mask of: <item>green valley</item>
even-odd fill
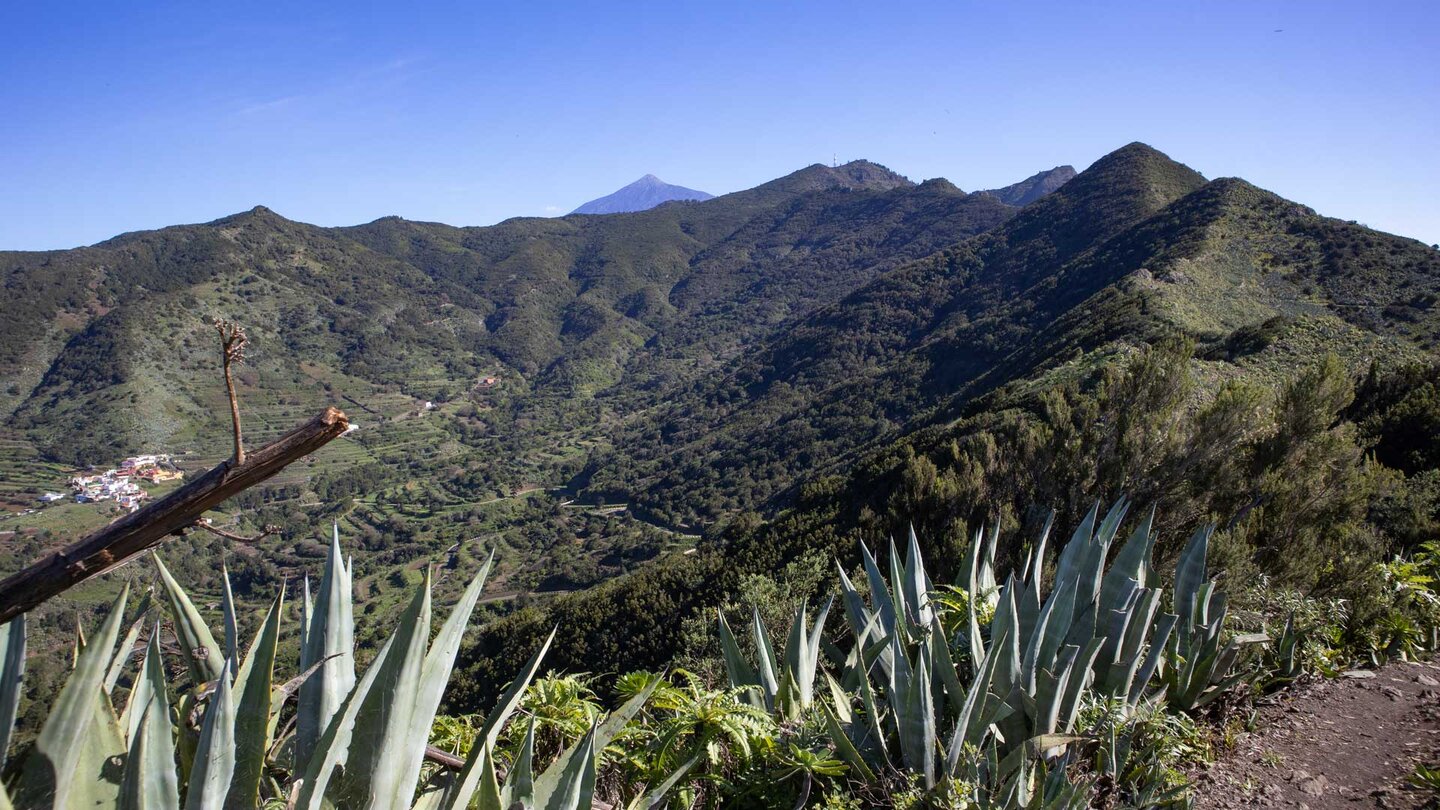
[[[62,483],[66,471],[141,451],[174,453],[195,470],[226,457],[227,424],[210,316],[245,323],[254,340],[238,393],[250,443],[264,442],[329,402],[344,408],[359,428],[213,516],[236,532],[282,528],[253,547],[207,537],[175,542],[174,563],[202,593],[218,588],[213,554],[227,556],[239,599],[262,598],[322,555],[332,523],[354,547],[356,594],[367,616],[393,616],[427,564],[468,571],[483,547],[500,553],[483,614],[495,620],[462,657],[457,706],[483,702],[508,674],[502,666],[558,620],[557,666],[590,671],[613,660],[658,667],[687,652],[684,629],[706,608],[743,596],[749,576],[785,577],[913,524],[943,545],[993,517],[1010,531],[1031,527],[1048,506],[1073,522],[1092,500],[1129,496],[1163,505],[1168,537],[1220,520],[1236,563],[1282,575],[1277,543],[1319,543],[1329,567],[1361,547],[1367,560],[1402,546],[1437,519],[1431,462],[1369,469],[1365,450],[1427,417],[1429,405],[1376,400],[1400,374],[1433,381],[1440,255],[1431,247],[1331,219],[1236,179],[1209,180],[1146,145],[1130,144],[1066,181],[1043,174],[1002,192],[968,194],[943,179],[916,184],[872,162],[812,167],[744,192],[626,214],[514,220],[479,229],[387,218],[349,228],[316,228],[260,208],[211,223],[125,235],[79,251],[0,254],[8,328],[0,348],[1,484],[14,510]],[[1300,454],[1323,453],[1353,498],[1327,528],[1267,523]],[[64,507],[9,518],[6,568],[108,519],[102,508]],[[1286,420],[1287,395],[1323,425],[1302,430]],[[1050,192],[1019,209],[1000,200],[1034,187]],[[795,573],[789,600],[804,598],[817,582]],[[1147,401],[1150,421],[1136,422],[1124,406]],[[454,596],[465,583],[439,577],[439,593]],[[1295,583],[1322,585],[1308,568]]]

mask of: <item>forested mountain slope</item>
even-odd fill
[[[895,269],[779,333],[723,377],[705,378],[673,397],[657,416],[635,420],[610,452],[591,458],[588,482],[611,497],[624,493],[670,521],[721,521],[697,555],[660,565],[495,625],[468,656],[477,695],[490,689],[490,668],[558,621],[565,642],[590,658],[658,666],[702,637],[689,632],[709,605],[762,598],[793,606],[812,593],[835,556],[848,568],[860,538],[875,543],[916,524],[945,568],[954,564],[968,533],[985,521],[1035,530],[1048,507],[1072,522],[1092,501],[1125,494],[1161,505],[1168,534],[1179,537],[1206,520],[1221,523],[1222,564],[1239,575],[1265,573],[1288,585],[1340,594],[1377,560],[1432,536],[1440,526],[1440,443],[1424,437],[1440,425],[1440,368],[1434,355],[1440,252],[1419,243],[1336,221],[1235,179],[1210,180],[1137,143],[1110,155],[1000,227]]]
[[[651,342],[680,354],[703,340],[711,353],[730,353],[774,326],[831,301],[906,256],[922,254],[1008,219],[1012,208],[938,184],[918,187],[871,163],[839,168],[813,167],[767,185],[709,202],[612,217],[513,220],[491,228],[458,228],[389,218],[355,228],[327,229],[291,222],[263,208],[207,224],[123,236],[91,248],[42,254],[0,253],[10,294],[0,304],[10,325],[0,348],[1,399],[10,427],[23,431],[53,457],[76,463],[161,442],[190,444],[215,427],[202,394],[211,359],[203,353],[207,316],[219,313],[248,324],[257,346],[253,386],[282,379],[274,398],[315,401],[322,386],[389,387],[419,400],[463,396],[477,376],[509,367],[531,388],[582,395],[617,383],[632,353]],[[306,363],[326,369],[309,381],[294,374]]]
[[[412,576],[417,558],[462,559],[484,547],[501,548],[501,580],[512,594],[582,588],[690,541],[610,511],[560,507],[566,486],[593,452],[613,439],[617,420],[644,413],[674,390],[722,369],[781,329],[907,260],[931,253],[1008,220],[1017,209],[938,180],[917,185],[878,165],[862,161],[838,167],[813,166],[749,190],[703,202],[667,205],[636,214],[511,220],[489,228],[462,228],[390,218],[351,228],[320,228],[291,221],[262,208],[210,223],[126,235],[79,251],[0,254],[8,295],[0,300],[0,317],[13,324],[0,344],[0,495],[17,512],[48,491],[65,490],[66,467],[111,466],[128,453],[169,452],[194,471],[226,456],[228,428],[210,319],[218,315],[246,325],[253,343],[238,378],[247,439],[255,446],[333,402],[348,411],[360,430],[298,465],[222,517],[237,531],[269,522],[285,530],[234,561],[242,587],[260,592],[297,570],[332,521],[363,540],[361,589],[380,602]],[[0,524],[20,537],[0,560],[4,567],[113,517],[101,506],[64,504]]]
[[[176,452],[192,469],[225,456],[228,436],[210,318],[219,315],[248,326],[254,345],[239,381],[249,440],[257,444],[329,402],[347,409],[361,429],[234,504],[225,519],[239,529],[273,522],[284,530],[255,548],[231,548],[242,598],[267,594],[311,555],[331,521],[357,540],[356,591],[376,616],[392,612],[426,560],[457,568],[492,546],[501,552],[491,616],[504,616],[468,655],[472,697],[490,689],[490,670],[563,615],[560,666],[594,670],[597,659],[662,664],[681,646],[684,621],[742,589],[745,575],[775,577],[914,520],[946,543],[989,514],[1014,527],[1047,505],[1071,514],[1084,499],[1130,494],[1180,504],[1166,513],[1181,529],[1206,516],[1251,527],[1244,544],[1375,550],[1405,531],[1374,504],[1403,492],[1410,515],[1429,515],[1421,481],[1429,463],[1395,451],[1370,473],[1366,448],[1413,444],[1429,411],[1408,394],[1424,388],[1439,333],[1440,251],[1323,216],[1236,179],[1208,180],[1148,146],[1128,145],[1021,208],[938,179],[916,184],[872,162],[810,167],[744,192],[625,214],[513,220],[469,229],[389,218],[349,228],[314,228],[261,208],[211,223],[126,235],[82,250],[0,254],[7,294],[0,302],[0,492],[16,509],[63,482],[63,465],[110,465],[129,452]],[[107,517],[48,509],[16,520],[5,566]],[[1296,504],[1304,481],[1348,496],[1294,526],[1280,526],[1270,504]],[[175,561],[206,587],[201,553]],[[1043,174],[1018,185],[1016,201],[1052,185]],[[1330,356],[1329,371],[1302,386],[1293,380]],[[1374,360],[1368,384],[1352,406],[1345,395]]]
[[[1134,343],[1167,328],[1210,342],[1278,316],[1316,319],[1374,349],[1375,341],[1406,338],[1411,350],[1432,348],[1440,327],[1435,310],[1437,252],[1421,244],[1316,216],[1314,212],[1233,178],[1212,181],[1138,143],[1111,154],[1052,194],[992,231],[886,274],[779,334],[723,377],[705,378],[671,402],[663,416],[640,420],[611,455],[592,461],[592,487],[636,494],[645,506],[677,522],[710,521],[738,508],[756,508],[806,474],[833,466],[866,442],[949,412],[996,387],[1117,339]]]

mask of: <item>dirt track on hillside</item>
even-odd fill
[[[1216,810],[1239,807],[1320,808],[1435,808],[1433,795],[1406,784],[1416,764],[1440,765],[1440,665],[1399,662],[1362,676],[1312,681],[1281,694],[1260,709],[1259,727],[1207,770],[1195,775],[1195,807]]]

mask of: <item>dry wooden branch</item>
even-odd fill
[[[425,759],[450,770],[462,770],[465,764],[464,759],[432,745],[427,745],[424,754]]]
[[[226,461],[161,499],[118,520],[62,550],[46,555],[0,583],[0,624],[79,583],[118,566],[163,541],[165,537],[194,525],[203,513],[236,494],[269,479],[291,463],[311,453],[344,433],[350,424],[345,414],[332,406],[270,444],[247,455],[245,462]]]
[[[244,329],[237,324],[216,318],[213,324],[221,339],[222,351],[222,369],[231,411],[233,434],[233,462],[238,465],[245,463],[245,452],[243,443],[238,399],[232,373],[232,365],[241,362],[245,359],[244,350],[249,341]]]

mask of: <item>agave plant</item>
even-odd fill
[[[1223,626],[1223,597],[1216,597],[1213,581],[1202,587],[1205,546],[1193,544],[1181,561],[1174,604],[1199,606],[1186,616],[1160,612],[1164,596],[1151,562],[1154,540],[1152,511],[1106,563],[1128,506],[1122,499],[1102,517],[1096,504],[1055,559],[1053,581],[1044,582],[1049,522],[1022,568],[997,589],[993,585],[996,532],[977,531],[969,556],[970,569],[957,586],[968,614],[968,632],[951,635],[971,662],[968,684],[963,684],[943,626],[931,602],[931,588],[913,531],[904,563],[892,542],[889,577],[884,576],[867,548],[860,550],[871,594],[868,603],[841,570],[842,599],[854,642],[841,667],[842,679],[830,681],[834,707],[825,707],[825,720],[839,756],[863,775],[897,769],[914,774],[927,789],[958,780],[978,787],[969,800],[981,805],[1029,806],[1036,795],[1058,797],[1063,804],[1081,793],[1041,787],[1063,777],[1042,776],[1033,761],[1057,757],[1077,738],[1072,734],[1083,697],[1112,699],[1123,716],[1154,705],[1167,694],[1154,684],[1203,683],[1202,694],[1218,693],[1234,682],[1229,653],[1204,657]],[[1177,676],[1175,663],[1193,660],[1199,663]]]
[[[350,569],[341,556],[337,529],[318,592],[313,602],[307,585],[302,611],[300,677],[280,685],[273,680],[284,599],[277,596],[242,656],[228,576],[222,576],[223,645],[217,641],[191,599],[157,557],[161,593],[189,680],[178,687],[167,680],[158,622],[149,621],[149,599],[143,602],[120,645],[130,587],[127,583],[102,624],[77,651],[75,667],[51,709],[14,789],[17,806],[68,808],[104,806],[199,809],[256,806],[261,799],[280,800],[295,808],[393,808],[418,806],[453,808],[521,805],[569,810],[591,806],[598,753],[650,695],[648,690],[599,723],[538,776],[528,770],[529,759],[512,768],[504,788],[496,783],[492,751],[499,735],[537,671],[550,642],[546,641],[487,717],[464,768],[418,786],[428,735],[463,634],[491,567],[488,559],[432,638],[429,572],[389,637],[359,679],[355,677]],[[8,742],[18,701],[25,632],[23,616],[0,629],[0,741]],[[151,628],[123,710],[117,713],[111,696],[145,627]],[[281,714],[292,695],[296,697],[294,730],[280,729]],[[0,791],[0,807],[10,806],[10,798]]]
[[[934,590],[925,568],[914,531],[909,532],[907,553],[903,564],[896,545],[890,543],[890,578],[885,578],[869,549],[861,545],[862,558],[870,590],[869,605],[841,568],[842,601],[855,642],[842,665],[843,681],[830,681],[835,707],[825,709],[825,720],[837,749],[837,753],[861,774],[872,774],[876,768],[902,767],[918,775],[927,789],[935,787],[939,774],[937,755],[941,717],[963,711],[967,694],[961,684],[938,613],[933,609],[929,594]],[[860,711],[856,715],[847,688],[859,699]]]
[[[1288,617],[1279,637],[1268,655],[1265,669],[1270,673],[1264,687],[1269,688],[1289,685],[1298,679],[1304,671],[1303,646],[1301,635],[1296,626],[1296,617],[1293,610]]]
[[[752,666],[745,658],[722,612],[718,611],[718,628],[727,676],[732,688],[742,689],[751,704],[790,720],[796,719],[812,705],[825,623],[833,603],[833,598],[826,602],[812,626],[808,622],[807,611],[803,606],[797,611],[789,632],[783,658],[777,659],[758,609],[754,608],[751,625],[754,642],[758,655],[758,666]]]
[[[1175,577],[1173,604],[1180,617],[1180,627],[1171,640],[1167,650],[1167,665],[1163,674],[1167,702],[1177,710],[1190,711],[1210,703],[1247,678],[1252,673],[1239,666],[1242,652],[1269,640],[1265,633],[1240,634],[1226,640],[1223,633],[1228,604],[1225,595],[1217,590],[1217,582],[1207,577],[1206,554],[1213,527],[1205,527],[1195,533],[1180,556]]]
[[[22,689],[26,649],[26,620],[23,614],[10,622],[0,626],[0,772],[4,771]],[[0,794],[5,793],[0,787]]]
[[[308,675],[299,686],[294,724],[293,761],[297,770],[310,760],[321,734],[356,681],[354,655],[353,591],[350,562],[342,556],[336,523],[322,578],[313,601],[308,576],[304,583],[304,594],[302,603],[299,671]]]

